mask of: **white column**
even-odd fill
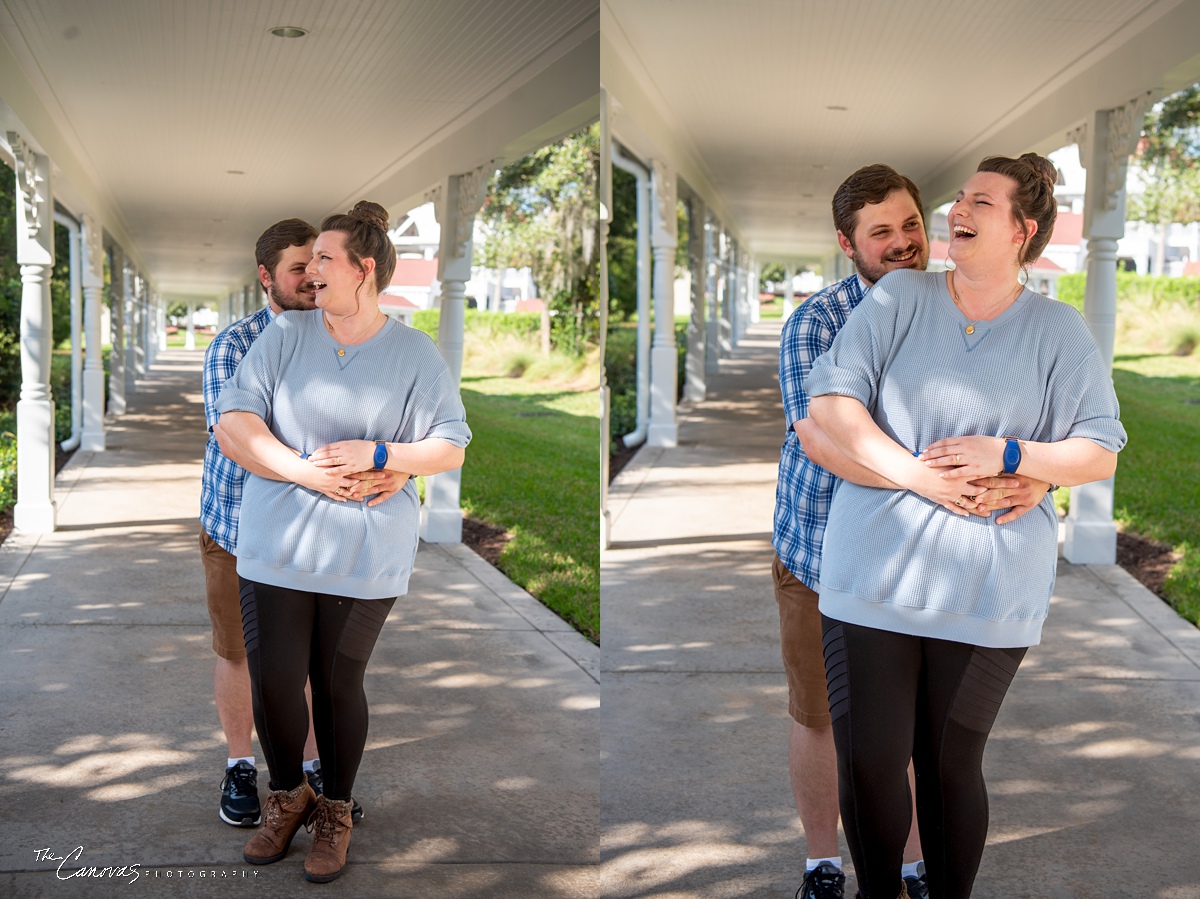
[[[123,287],[125,300],[126,318],[125,387],[127,399],[136,391],[136,378],[144,372],[144,360],[139,359],[141,354],[140,335],[141,318],[139,300],[137,293],[136,273],[130,266],[127,258],[124,272]]]
[[[607,384],[605,359],[608,326],[609,296],[607,246],[609,230],[612,217],[612,178],[613,148],[611,138],[611,108],[606,90],[602,87],[600,91],[598,197],[600,327],[599,334],[600,383],[599,388],[600,411],[599,522],[600,550],[607,550],[611,543],[611,518],[608,506],[608,494],[610,471],[611,412],[610,390]],[[639,215],[638,227],[639,245],[639,279],[641,278],[640,259],[640,239],[642,235],[642,221]],[[638,199],[640,204],[641,194],[639,189]]]
[[[196,348],[195,341],[194,316],[195,318],[196,307],[194,303],[188,303],[187,308],[185,345],[185,350],[193,350]]]
[[[111,321],[111,339],[108,411],[116,417],[126,412],[126,339],[127,309],[126,292],[127,283],[125,254],[120,246],[113,244],[110,267]]]
[[[448,177],[426,197],[434,203],[435,214],[441,226],[441,240],[438,257],[438,278],[441,283],[442,295],[439,319],[438,345],[457,388],[461,378],[466,282],[471,278],[472,241],[475,216],[482,204],[493,166],[486,164],[470,172]],[[461,492],[461,468],[426,478],[425,502],[421,511],[421,537],[429,543],[460,543],[462,531]]]
[[[166,314],[166,304],[164,298],[155,291],[153,293],[155,303],[157,328],[155,358],[157,358],[158,353],[167,349]]]
[[[61,213],[55,213],[54,221],[65,226],[69,234],[70,337],[71,343],[71,434],[60,444],[63,451],[71,451],[79,446],[82,424],[82,312],[81,233],[80,225],[73,218]]]
[[[653,160],[652,165],[652,225],[654,324],[654,334],[650,363],[651,371],[650,414],[647,445],[659,447],[674,447],[677,443],[677,426],[675,416],[677,392],[677,352],[674,336],[674,267],[677,242],[677,187],[675,172],[661,160]]]
[[[705,350],[705,376],[719,373],[720,343],[719,280],[718,240],[719,223],[709,214],[705,226],[705,258],[706,262],[705,283],[705,291],[707,302],[707,311]]]
[[[786,322],[794,310],[795,306],[794,297],[794,277],[795,273],[791,265],[785,266],[785,280],[783,300],[783,318]]]
[[[39,534],[55,530],[56,508],[53,497],[54,465],[54,406],[49,386],[50,362],[52,346],[50,277],[55,261],[51,167],[49,157],[35,152],[18,133],[9,131],[7,139],[15,157],[16,192],[15,201],[16,248],[22,283],[20,337],[22,385],[16,410],[18,443],[18,500],[14,509],[14,528]]]
[[[691,274],[691,316],[688,329],[688,342],[685,369],[684,399],[690,402],[702,402],[706,396],[707,366],[707,327],[706,323],[708,271],[706,206],[699,197],[692,193],[689,199],[689,262]]]
[[[612,164],[634,175],[636,179],[636,301],[637,319],[636,342],[636,415],[634,431],[621,437],[625,447],[640,445],[646,438],[650,418],[651,322],[651,223],[652,188],[650,174],[643,166],[622,156],[614,150],[612,154]]]
[[[758,262],[754,257],[750,257],[748,261],[750,317],[750,323],[757,323],[761,320],[760,285],[761,269]]]
[[[101,315],[103,279],[103,250],[101,229],[91,214],[84,214],[82,228],[82,283],[84,295],[84,325],[86,348],[83,375],[83,411],[81,447],[84,451],[102,451],[106,448],[103,420],[105,403],[101,327]]]
[[[1096,111],[1088,122],[1067,136],[1079,145],[1081,164],[1088,170],[1084,211],[1084,234],[1088,242],[1087,277],[1084,314],[1109,371],[1112,366],[1116,308],[1116,273],[1117,243],[1124,234],[1126,205],[1125,183],[1129,156],[1135,149],[1150,96],[1144,95],[1118,108]],[[1116,564],[1116,527],[1113,518],[1113,478],[1102,481],[1071,488],[1070,507],[1065,529],[1064,556],[1075,564]]]

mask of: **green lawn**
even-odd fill
[[[1121,452],[1115,483],[1115,516],[1127,531],[1170,545],[1182,556],[1166,580],[1163,593],[1175,608],[1189,620],[1200,624],[1200,354],[1182,356],[1118,352],[1114,362],[1114,381],[1121,407],[1121,416],[1130,438],[1127,447]]]
[[[594,642],[599,638],[599,483],[599,425],[597,392],[565,392],[511,378],[463,376],[461,391],[473,437],[463,470],[462,503],[467,515],[503,528],[513,536],[501,555],[499,568]]]
[[[186,334],[184,329],[181,329],[167,336],[167,344],[168,348],[184,348],[186,340]],[[195,331],[194,336],[196,349],[204,349],[211,342],[215,335],[207,332]]]

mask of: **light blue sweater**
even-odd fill
[[[899,271],[888,274],[869,292],[804,383],[810,395],[842,394],[862,400],[882,430],[911,452],[920,452],[939,439],[967,435],[1011,436],[1043,443],[1085,437],[1114,452],[1127,442],[1110,376],[1082,316],[1071,306],[1026,290],[996,320],[976,323],[973,335],[963,333],[968,323],[949,295],[943,274]],[[959,517],[913,492],[869,488],[842,481],[835,494],[824,539],[820,584],[820,611],[828,617],[863,626],[990,647],[1018,647],[1038,644],[1053,588],[1057,555],[1057,519],[1051,494],[1018,520],[1004,525],[977,516]]]
[[[333,441],[357,439],[410,443],[434,436],[465,447],[471,438],[461,400],[435,344],[428,336],[391,320],[367,342],[346,347],[342,358],[318,311],[282,313],[262,332],[222,390],[217,405],[218,412],[249,411],[262,417],[274,435],[288,447],[309,453]],[[339,502],[296,484],[249,475],[244,488],[237,546],[238,572],[243,578],[282,587],[365,599],[387,598],[405,594],[418,543],[419,501],[413,481],[379,505],[368,508],[365,502]]]

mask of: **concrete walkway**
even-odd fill
[[[213,658],[197,539],[200,477],[204,438],[199,352],[165,351],[109,433],[106,453],[77,453],[56,481],[60,529],[39,539],[15,534],[0,548],[0,863],[0,896],[291,896],[309,888],[301,873],[309,836],[301,833],[285,861],[258,869],[244,864],[241,849],[251,832],[220,823],[217,806],[226,753],[212,699]],[[594,897],[598,856],[598,685],[595,647],[463,546],[422,545],[408,596],[396,603],[370,663],[366,685],[372,713],[371,733],[355,790],[367,816],[354,831],[349,866],[340,880],[315,890],[325,895],[436,897]],[[128,876],[59,880],[79,867],[136,866]],[[84,847],[57,872],[59,858]],[[267,788],[261,749],[259,790]]]
[[[615,481],[610,494],[613,546],[602,556],[602,894],[606,897],[791,897],[799,885],[806,850],[788,784],[786,686],[779,655],[777,609],[772,592],[770,535],[777,463],[784,425],[776,375],[778,322],[756,325],[722,369],[708,400],[684,412],[677,449],[643,449]],[[1117,566],[1076,566],[1062,561],[1044,642],[1028,654],[993,732],[984,764],[991,797],[991,829],[974,895],[1034,899],[1195,899],[1200,896],[1200,801],[1200,633]]]

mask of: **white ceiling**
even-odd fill
[[[281,218],[299,216],[314,222],[365,197],[381,201],[397,216],[410,195],[379,195],[400,190],[395,172],[428,147],[481,116],[501,98],[512,95],[550,65],[597,39],[597,0],[413,0],[0,0],[0,33],[52,119],[115,211],[157,289],[168,296],[221,294],[253,268],[253,242],[264,227]],[[271,36],[269,29],[280,24],[303,27],[309,35],[291,40]],[[476,165],[495,149],[478,142]]]
[[[645,91],[659,116],[693,157],[738,231],[760,257],[818,258],[833,247],[829,202],[838,184],[860,165],[887,162],[934,193],[952,192],[983,154],[1018,154],[1047,137],[1049,130],[1029,136],[1034,111],[1062,131],[1097,107],[1092,101],[1118,105],[1148,87],[1177,89],[1199,76],[1200,27],[1179,34],[1179,20],[1196,21],[1196,0],[940,0],[603,0],[602,36]],[[1154,85],[1146,84],[1148,70],[1158,77]]]

